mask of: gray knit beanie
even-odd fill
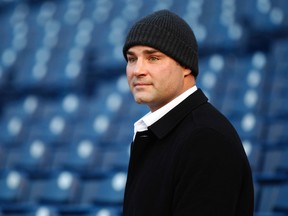
[[[149,15],[143,18],[134,24],[127,35],[125,43],[123,47],[123,54],[127,62],[127,52],[130,47],[137,45],[142,45],[152,47],[156,49],[177,61],[181,65],[191,69],[193,75],[197,78],[198,72],[198,47],[196,39],[194,34],[190,26],[180,17],[174,13],[167,10],[160,10]]]

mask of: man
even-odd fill
[[[196,88],[196,78],[198,74],[198,52],[197,43],[193,31],[185,21],[177,15],[167,10],[161,10],[146,16],[134,24],[127,36],[123,49],[124,56],[127,61],[126,73],[130,88],[137,103],[148,105],[151,111],[135,123],[135,133],[134,140],[131,146],[131,155],[125,192],[123,211],[123,216],[213,216],[253,216],[253,185],[250,167],[248,161],[237,133],[225,117],[216,110],[209,102],[201,90]]]

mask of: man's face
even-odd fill
[[[146,46],[134,46],[129,49],[127,53],[127,57],[128,61],[126,69],[126,72],[129,86],[132,93],[136,102],[142,104],[147,104],[152,112],[160,108],[175,98],[186,90],[184,84],[184,80],[185,76],[189,74],[190,70],[185,68],[181,66],[173,59],[161,52],[153,48]]]

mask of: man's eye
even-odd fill
[[[160,59],[157,57],[153,56],[148,59],[151,61],[156,61]]]
[[[132,57],[128,57],[128,62],[131,63],[135,62],[136,60],[136,58]]]

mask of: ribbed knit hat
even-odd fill
[[[197,78],[198,72],[198,47],[196,39],[192,29],[183,19],[174,13],[167,10],[160,10],[149,15],[141,19],[133,25],[128,34],[125,43],[123,47],[123,54],[127,62],[127,50],[133,46],[139,45],[148,46],[156,49],[177,61],[181,65],[191,69],[193,75]]]

